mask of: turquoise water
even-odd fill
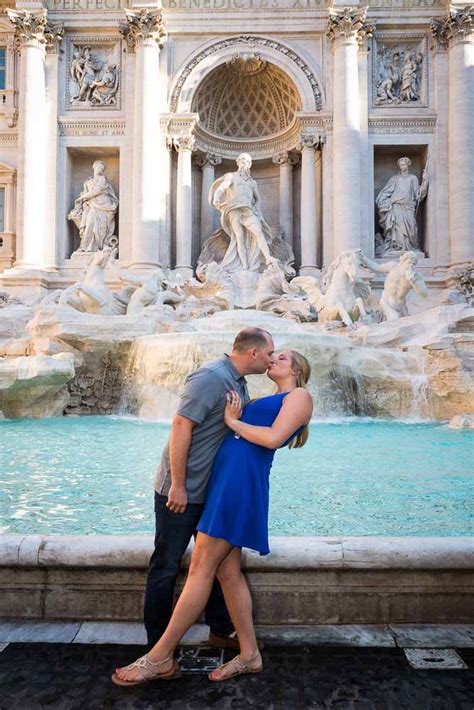
[[[450,429],[442,424],[406,423],[354,419],[338,422],[313,423],[308,444],[301,450],[277,451],[271,477],[270,535],[372,535],[457,536],[474,534],[472,513],[474,436],[472,432]],[[0,531],[9,533],[108,534],[118,533],[137,534],[153,532],[153,479],[162,446],[169,432],[169,425],[135,419],[93,416],[56,418],[41,420],[0,420]]]

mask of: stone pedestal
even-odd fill
[[[474,257],[474,69],[474,14],[471,6],[458,10],[452,9],[448,16],[432,22],[432,29],[435,37],[442,46],[448,49],[448,144],[449,166],[449,228],[451,244],[451,263],[458,265],[465,263]]]
[[[341,10],[330,9],[330,17],[326,35],[333,41],[334,56],[333,61],[333,141],[333,209],[335,254],[348,250],[361,248],[360,197],[361,160],[360,147],[360,101],[358,59],[358,45],[371,35],[375,27],[366,22],[366,9],[362,10],[346,7]]]
[[[133,123],[133,170],[132,183],[133,205],[132,252],[131,266],[138,268],[155,268],[159,263],[159,255],[161,191],[167,187],[161,184],[159,162],[161,144],[160,131],[160,101],[159,56],[161,42],[165,35],[165,29],[162,10],[126,10],[126,23],[121,23],[120,30],[127,42],[129,51],[135,52],[134,108]]]

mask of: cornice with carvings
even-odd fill
[[[59,136],[77,136],[100,135],[109,136],[125,135],[125,121],[121,119],[110,120],[108,119],[60,119],[58,122]]]
[[[18,139],[18,137],[17,132],[14,132],[0,131],[0,143],[17,143]]]
[[[416,117],[417,118],[406,117],[392,117],[394,118],[372,117],[369,116],[368,123],[369,133],[386,134],[403,134],[418,133],[425,134],[435,133],[436,127],[436,116]]]

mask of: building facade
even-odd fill
[[[449,6],[442,0],[371,0],[369,7],[314,0],[167,0],[163,3],[140,0],[27,0],[2,4],[0,38],[0,290],[39,295],[75,282],[95,251],[106,243],[117,247],[117,265],[141,271],[163,264],[191,276],[204,242],[219,225],[219,213],[207,202],[211,182],[235,167],[235,158],[242,152],[250,153],[267,223],[293,246],[297,270],[307,275],[329,263],[344,250],[360,248],[371,258],[391,259],[409,248],[420,252],[419,266],[432,286],[443,286],[453,269],[467,263],[474,255],[474,20],[473,7]],[[96,200],[94,219],[101,221],[105,242],[89,241],[83,214]]]

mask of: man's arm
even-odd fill
[[[185,483],[187,463],[193,429],[196,424],[195,422],[178,414],[173,419],[170,437],[169,453],[170,457],[171,481],[171,486],[168,494],[167,507],[172,511],[176,513],[183,513],[186,508],[188,500],[188,496]]]

